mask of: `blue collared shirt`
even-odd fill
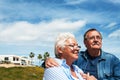
[[[98,80],[120,80],[120,62],[119,57],[118,59],[115,55],[102,51],[101,49],[101,54],[99,60],[97,62],[97,75],[98,73],[97,77],[98,75]],[[87,51],[82,51],[79,53],[79,57],[77,61],[75,61],[75,64],[79,67],[80,67],[85,73],[88,68],[87,66],[89,65],[89,61],[87,55],[88,54]],[[91,75],[91,72],[89,72],[90,74]],[[93,73],[92,75],[95,76]]]
[[[75,80],[72,75],[70,69],[71,68],[67,65],[65,60],[58,59],[54,59],[59,63],[60,66],[56,67],[46,68],[44,72],[44,78],[43,76],[44,80]],[[75,65],[72,65],[75,72],[78,78],[78,80],[84,80],[80,74],[81,73],[83,73],[83,71]],[[76,78],[76,80],[77,80],[77,79]]]

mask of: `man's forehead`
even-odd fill
[[[86,34],[89,35],[89,34],[92,35],[90,34],[95,35],[99,35],[101,34],[97,31],[90,31]]]

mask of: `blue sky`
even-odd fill
[[[23,56],[29,57],[28,56],[30,52],[34,52],[36,57],[39,54],[43,54],[45,51],[49,52],[51,56],[54,56],[54,42],[57,35],[62,32],[69,32],[73,33],[76,37],[78,41],[78,43],[82,46],[81,50],[85,50],[85,48],[83,42],[83,36],[84,32],[90,28],[95,28],[99,30],[102,33],[103,37],[103,45],[102,49],[107,52],[109,52],[116,55],[116,56],[120,58],[119,49],[120,51],[120,4],[120,0],[0,0],[0,54],[11,54]]]

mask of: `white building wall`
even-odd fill
[[[5,57],[8,57],[9,58],[8,62],[9,61],[14,64],[23,65],[32,65],[30,64],[31,62],[32,61],[26,58],[23,58],[19,56],[13,55],[0,55],[0,61],[5,61]]]

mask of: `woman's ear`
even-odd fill
[[[61,47],[57,47],[58,55],[59,58],[61,58],[63,52]]]
[[[58,53],[62,54],[63,52],[63,51],[61,47],[57,47],[58,51]]]

